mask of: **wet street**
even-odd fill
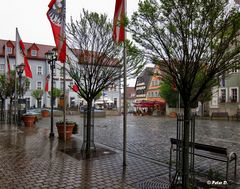
[[[12,125],[0,124],[0,188],[81,188],[85,189],[100,188],[104,189],[125,188],[127,189],[132,188],[142,189],[149,188],[168,188],[168,170],[170,143],[170,137],[176,138],[176,119],[166,117],[136,116],[128,116],[127,123],[127,168],[122,168],[122,136],[123,126],[122,124],[123,116],[109,116],[105,118],[95,118],[95,141],[99,153],[104,152],[104,155],[96,156],[89,161],[81,157],[79,153],[82,144],[83,128],[83,118],[77,116],[67,116],[67,119],[78,123],[80,132],[65,143],[57,138],[57,131],[54,124],[55,139],[49,140],[50,124],[50,118],[44,118],[38,121],[34,128],[18,127]],[[196,142],[224,147],[228,148],[230,152],[233,151],[240,155],[240,122],[234,121],[224,121],[196,120]],[[211,169],[224,175],[225,171],[225,164],[223,163],[202,158],[196,158],[196,169],[203,171]],[[230,179],[233,175],[233,169],[230,165]],[[239,179],[240,162],[238,160],[238,181]],[[62,117],[55,117],[54,121],[60,120]]]

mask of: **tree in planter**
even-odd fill
[[[9,122],[11,123],[12,110],[13,100],[15,100],[15,87],[17,88],[17,94],[19,94],[20,93],[19,88],[19,84],[17,81],[16,85],[18,86],[15,86],[15,81],[16,81],[15,74],[15,70],[14,70],[10,72],[10,79],[7,80],[6,85],[6,93],[5,95],[7,99],[9,96],[10,102],[9,111],[8,115],[9,113]],[[23,96],[27,90],[28,87],[30,83],[28,78],[24,77],[22,79],[23,81],[22,88],[21,92]]]
[[[69,68],[67,71],[74,81],[78,88],[77,92],[87,103],[87,141],[85,150],[86,154],[90,154],[91,148],[91,123],[92,119],[91,112],[93,101],[96,97],[103,89],[116,82],[120,79],[122,75],[123,65],[122,61],[123,47],[122,45],[117,45],[112,38],[112,30],[113,32],[112,24],[107,20],[107,16],[96,13],[90,13],[84,10],[79,21],[71,21],[67,26],[67,40],[72,53],[68,58]],[[127,72],[133,76],[139,72],[143,66],[145,62],[138,49],[130,42],[126,40],[126,54]]]
[[[61,97],[62,93],[62,91],[61,90],[57,88],[53,88],[53,100],[54,104],[53,102],[54,105],[57,97],[58,98]],[[48,93],[50,96],[51,98],[51,91],[48,92]]]
[[[43,90],[41,89],[37,89],[33,90],[31,94],[37,101],[37,107],[40,108],[41,108],[41,102],[40,104],[43,94]]]
[[[5,108],[4,105],[5,107],[6,92],[6,86],[7,88],[6,81],[7,83],[6,76],[4,75],[0,75],[0,86],[1,90],[0,91],[1,107],[1,121],[5,120],[4,119],[4,112]]]
[[[227,0],[184,0],[145,0],[139,2],[139,7],[138,12],[135,12],[132,18],[129,30],[132,32],[134,40],[142,46],[146,56],[152,59],[153,62],[159,65],[160,70],[169,76],[165,79],[175,80],[177,89],[180,93],[184,107],[184,125],[182,163],[182,188],[189,189],[189,135],[190,105],[198,100],[201,94],[216,84],[211,81],[229,72],[232,68],[236,68],[236,64],[239,59],[240,44],[237,39],[239,34],[240,24],[240,14],[236,9],[229,7]],[[203,77],[199,80],[195,80],[200,72]]]

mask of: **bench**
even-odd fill
[[[211,117],[211,121],[213,117],[224,117],[228,118],[229,121],[229,117],[228,112],[212,112]]]
[[[233,152],[229,153],[227,149],[227,148],[220,147],[209,145],[197,143],[194,143],[194,145],[191,141],[189,145],[190,147],[194,146],[194,149],[196,149],[200,151],[195,152],[195,156],[203,157],[206,158],[218,161],[225,162],[226,162],[226,182],[228,179],[228,175],[229,163],[233,161],[234,159],[235,163],[234,172],[234,177],[236,180],[237,168],[237,157],[236,153]],[[175,138],[170,138],[171,143],[170,154],[169,176],[171,179],[172,160],[172,153],[173,151],[177,151],[177,148],[173,148],[174,144],[179,149],[181,150],[182,142],[182,140],[174,139]],[[200,153],[204,151],[206,152],[210,152],[208,153]]]

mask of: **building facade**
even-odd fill
[[[34,107],[38,107],[37,100],[32,96],[32,92],[36,89],[40,89],[44,91],[42,99],[40,101],[39,107],[50,107],[51,99],[50,95],[43,90],[45,89],[46,79],[49,74],[51,75],[51,70],[46,58],[45,53],[53,49],[54,46],[32,43],[24,43],[27,57],[32,73],[33,78],[29,78],[29,85],[24,97],[26,99],[26,103],[27,108]],[[11,70],[15,70],[15,41],[5,40],[0,40],[0,74],[6,73],[6,64],[5,53],[7,52],[10,62],[10,66]],[[72,89],[74,82],[70,76],[66,72],[66,89],[67,103],[67,107],[74,107],[82,105],[86,102],[75,92]],[[63,64],[56,60],[56,64],[53,75],[53,87],[59,89],[63,91],[64,84],[63,75]],[[120,107],[120,97],[119,92],[120,88],[118,84],[114,89],[108,89],[107,92],[108,98],[112,101],[115,106]],[[59,103],[59,99],[56,99],[54,106],[58,107]],[[48,81],[49,83],[49,92],[51,89],[51,76]],[[70,52],[66,53],[71,56]]]
[[[151,76],[153,72],[154,68],[150,67],[146,67],[141,74],[137,77],[135,86],[136,94],[136,102],[141,102],[139,101],[147,100],[147,91],[151,77]]]
[[[220,86],[218,87],[214,87],[212,90],[212,95],[213,93],[212,99],[209,103],[209,107],[205,107],[204,110],[209,116],[213,112],[228,112],[229,116],[236,114],[237,110],[238,112],[240,108],[240,97],[239,99],[240,93],[239,89],[240,87],[240,70],[235,69],[226,76],[221,78],[220,81]]]

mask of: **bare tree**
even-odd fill
[[[68,57],[69,69],[67,70],[69,74],[73,79],[78,88],[78,93],[87,103],[87,142],[85,151],[90,154],[91,126],[91,110],[94,98],[106,87],[120,80],[122,76],[123,64],[123,51],[124,49],[122,44],[116,44],[112,38],[112,24],[107,19],[106,15],[95,13],[90,13],[87,11],[83,10],[83,14],[78,21],[71,21],[67,26],[67,37],[69,49],[71,49],[71,53]],[[145,61],[139,50],[130,41],[125,42],[126,55],[126,61],[128,76],[133,76],[137,74],[144,65]]]
[[[184,123],[182,169],[182,188],[186,189],[189,188],[189,125],[191,109],[190,105],[198,100],[199,96],[212,86],[216,84],[214,80],[235,67],[239,59],[239,43],[237,39],[239,33],[240,23],[240,13],[228,5],[228,0],[144,0],[139,3],[138,12],[135,12],[131,20],[130,29],[136,42],[140,44],[147,56],[159,65],[160,70],[170,76],[170,80],[176,81],[176,86],[181,96],[184,106]],[[202,75],[201,79],[196,79],[200,72]]]

